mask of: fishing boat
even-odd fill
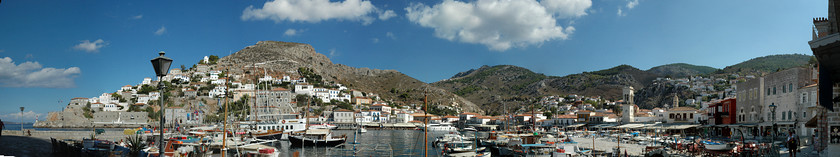
[[[289,136],[289,140],[293,146],[327,146],[332,147],[343,143],[346,141],[346,137],[347,136],[343,135],[339,137],[334,136],[330,130],[326,129],[311,129],[303,132],[299,132]]]
[[[707,150],[720,151],[727,151],[731,150],[736,147],[735,146],[734,144],[715,142],[713,141],[702,141],[702,142],[704,146]]]
[[[443,150],[442,152],[442,156],[453,157],[488,157],[492,155],[489,151],[485,151],[485,147],[480,147],[478,148],[474,147],[473,143],[469,141],[452,141],[444,144]]]

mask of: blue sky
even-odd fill
[[[455,73],[486,65],[510,64],[524,67],[540,73],[559,76],[608,68],[622,64],[628,64],[644,70],[660,65],[679,62],[720,68],[756,57],[774,54],[812,54],[808,46],[813,17],[826,17],[827,1],[674,1],[578,0],[506,1],[502,0],[452,1],[361,0],[333,1],[319,0],[299,2],[292,0],[250,1],[50,1],[32,0],[28,1],[3,1],[0,6],[0,118],[6,121],[18,121],[19,106],[27,107],[24,119],[31,122],[37,114],[43,119],[47,112],[61,110],[72,97],[93,97],[105,92],[114,92],[124,85],[136,85],[145,77],[153,77],[154,73],[149,62],[160,51],[166,51],[168,56],[174,59],[173,68],[195,64],[205,55],[225,56],[262,40],[276,40],[311,44],[317,52],[327,55],[333,62],[350,66],[397,70],[425,82],[433,82],[451,77]]]

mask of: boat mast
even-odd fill
[[[428,157],[428,153],[427,155],[428,149],[428,127],[428,123],[429,119],[427,109],[428,108],[427,99],[428,97],[426,91],[424,90],[424,130],[424,153],[423,151],[424,157]]]
[[[254,119],[254,125],[255,127],[258,122],[258,115],[259,109],[257,106],[257,95],[259,92],[258,87],[259,89],[259,79],[256,68],[256,64],[255,63],[251,65],[254,71],[254,75],[256,86],[254,90],[254,96],[253,94],[254,102],[253,108],[255,118]]]
[[[225,108],[223,126],[223,135],[222,152],[222,156],[224,157],[226,154],[226,144],[227,130],[226,123],[227,125],[228,109],[228,98],[227,96],[223,96],[225,97]]]

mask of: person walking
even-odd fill
[[[790,131],[789,134],[787,141],[787,143],[789,151],[789,156],[791,157],[795,157],[797,152],[798,144],[798,139],[796,136],[794,131]]]

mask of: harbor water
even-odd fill
[[[393,152],[393,156],[423,156],[424,147],[423,142],[424,132],[416,130],[376,130],[370,129],[365,133],[359,133],[357,139],[356,139],[360,146],[369,146],[379,144],[389,144]],[[281,154],[288,156],[292,156],[294,152],[299,152],[301,156],[316,157],[327,156],[330,150],[329,147],[317,147],[309,146],[301,148],[297,147],[291,147],[289,141],[281,141],[275,145],[281,152]],[[441,151],[439,148],[434,148],[431,144],[435,139],[437,137],[450,132],[428,132],[428,156],[439,156]],[[334,130],[332,134],[339,135],[346,134],[348,143],[352,143],[354,136],[353,130]]]

